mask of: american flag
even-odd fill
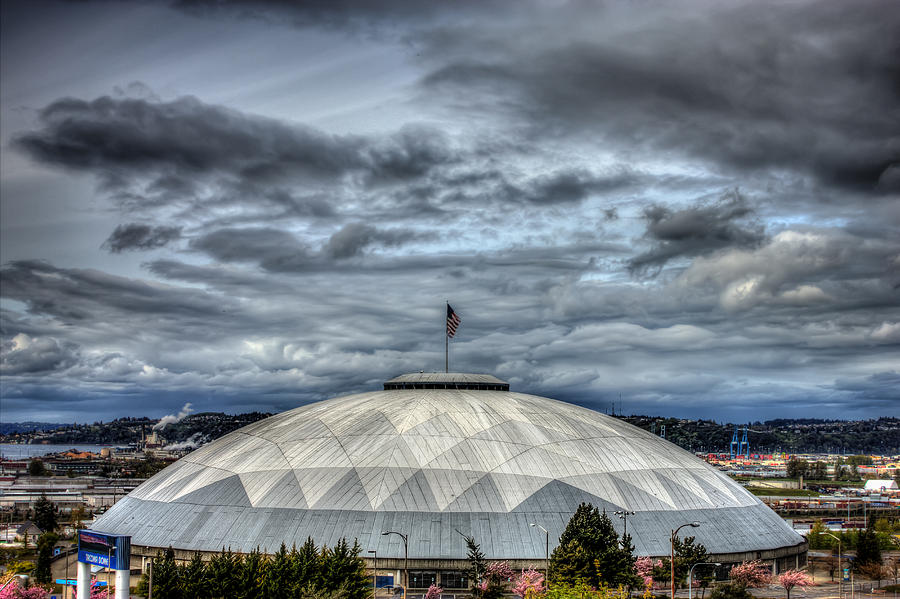
[[[461,321],[458,315],[457,315],[449,304],[447,304],[447,335],[449,338],[453,338]]]

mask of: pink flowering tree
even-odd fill
[[[443,591],[442,587],[440,587],[434,584],[431,584],[425,594],[423,599],[439,599],[441,594]]]
[[[808,573],[797,570],[787,570],[780,575],[778,579],[779,584],[786,590],[787,595],[787,599],[790,599],[791,590],[796,586],[803,588],[813,585],[813,580]]]
[[[489,579],[493,579],[499,582],[511,579],[514,575],[514,573],[507,561],[503,561],[499,562],[493,562],[489,563],[486,569],[485,577]]]
[[[25,589],[20,586],[18,580],[13,579],[0,593],[0,599],[47,599],[51,596],[48,591],[41,587],[35,586]]]
[[[757,560],[742,563],[733,567],[730,572],[730,577],[733,583],[737,584],[746,588],[757,588],[765,586],[772,583],[772,577],[769,569],[761,562]]]
[[[484,599],[498,599],[504,595],[506,591],[506,583],[513,579],[514,573],[508,562],[504,561],[492,562],[487,565],[483,579],[478,586]]]
[[[635,562],[635,573],[643,579],[645,589],[648,588],[652,588],[654,582],[653,575],[654,569],[661,568],[663,563],[659,560],[653,560],[649,557],[644,556],[636,559]]]
[[[519,597],[523,598],[530,598],[540,595],[546,591],[545,583],[545,579],[543,574],[531,568],[532,569],[522,571],[513,581],[513,593]]]
[[[105,587],[101,587],[95,586],[91,588],[90,599],[108,599],[109,595],[108,591]]]

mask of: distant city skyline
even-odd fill
[[[900,13],[889,0],[639,4],[624,1],[428,2],[377,0],[368,3],[9,1],[0,4],[0,420],[65,422],[174,414],[188,401],[196,412],[278,412],[325,398],[380,389],[383,381],[407,372],[443,371],[447,300],[462,320],[450,347],[450,371],[494,374],[518,391],[560,399],[604,411],[621,400],[627,413],[746,422],[782,418],[864,419],[900,415],[900,99],[896,61]]]

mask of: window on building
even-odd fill
[[[467,577],[464,572],[456,571],[446,571],[441,573],[441,584],[442,588],[451,589],[467,589],[469,585]]]
[[[432,571],[409,571],[409,584],[410,588],[426,588],[433,584],[437,584],[437,573]]]

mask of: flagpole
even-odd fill
[[[449,331],[447,330],[446,313],[448,311],[445,311],[445,324],[444,328],[445,332],[445,373],[449,373]],[[449,310],[449,300],[446,301],[447,310]]]

